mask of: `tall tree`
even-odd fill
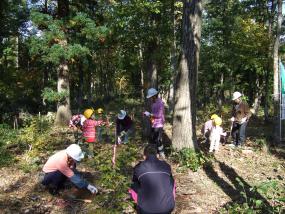
[[[282,17],[282,5],[283,1],[282,0],[278,0],[278,7],[277,22],[277,26],[275,40],[273,50],[273,69],[274,73],[273,86],[273,95],[274,109],[274,113],[276,120],[275,119],[276,127],[274,130],[277,132],[275,135],[276,136],[278,136],[280,127],[279,126],[279,92],[280,94],[279,87],[279,55],[280,37],[281,33]],[[276,138],[277,142],[278,141],[277,137]]]
[[[196,135],[196,90],[198,69],[200,48],[201,30],[202,0],[184,0],[183,11],[182,36],[182,47],[179,65],[179,70],[177,73],[175,85],[175,98],[173,122],[173,139],[172,137],[173,147],[179,150],[183,148],[197,148]]]
[[[70,97],[69,76],[69,71],[68,64],[66,60],[67,59],[62,59],[59,66],[58,65],[57,74],[58,76],[57,85],[58,94],[63,92],[67,95],[66,96],[65,100],[59,102],[58,104],[56,118],[55,123],[59,125],[66,125],[70,119],[71,118],[70,101]],[[59,19],[63,19],[67,18],[69,11],[69,1],[67,0],[58,0],[58,9],[57,13]],[[67,40],[65,37],[63,40],[59,41],[59,44],[64,50],[67,46]]]

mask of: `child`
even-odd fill
[[[215,151],[215,152],[219,150],[219,145],[221,137],[221,135],[226,136],[226,133],[223,132],[223,128],[221,127],[222,121],[223,120],[219,117],[216,117],[213,122],[213,127],[211,128],[209,137],[210,143],[210,147],[209,152],[213,152],[214,149]]]
[[[84,141],[87,143],[89,143],[89,151],[91,154],[91,156],[93,156],[94,144],[96,141],[96,126],[103,125],[104,123],[103,121],[99,121],[95,120],[95,116],[94,111],[93,109],[87,109],[84,111],[84,115],[86,118],[86,120],[84,121],[82,130],[83,134]]]
[[[206,143],[209,142],[209,138],[210,132],[213,126],[213,123],[214,119],[218,117],[218,115],[217,114],[213,114],[211,117],[211,119],[206,122],[205,123],[203,126],[201,131],[206,139]]]
[[[97,121],[102,123],[102,124],[96,127],[97,137],[98,142],[101,142],[103,139],[102,135],[103,131],[103,127],[105,124],[103,126],[103,122],[105,121],[107,122],[105,122],[107,126],[109,125],[108,121],[106,117],[103,113],[104,113],[104,110],[101,108],[99,108],[95,111],[97,111],[96,119]]]

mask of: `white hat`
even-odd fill
[[[149,89],[148,90],[146,98],[149,98],[159,93],[158,92],[155,88],[151,88]]]
[[[77,161],[81,161],[84,157],[84,155],[79,145],[75,144],[72,144],[66,148],[66,153],[73,159]]]
[[[235,100],[241,97],[243,95],[241,93],[236,91],[236,92],[233,93],[233,97],[232,100]]]
[[[125,117],[127,113],[125,112],[127,111],[121,110],[120,109],[120,113],[118,115],[118,119],[123,120]]]

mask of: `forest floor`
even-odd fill
[[[209,155],[212,163],[203,166],[195,172],[188,170],[181,170],[178,164],[169,159],[177,185],[177,195],[175,213],[179,214],[198,213],[233,213],[226,208],[234,203],[243,203],[244,198],[248,204],[252,202],[258,204],[260,200],[266,205],[269,214],[277,206],[282,207],[276,213],[284,213],[284,203],[276,202],[275,197],[284,197],[285,181],[285,148],[281,146],[270,146],[265,143],[260,147],[256,147],[257,138],[269,130],[253,121],[248,128],[248,135],[246,146],[241,149],[233,149],[227,144],[220,147],[220,151],[213,155]],[[94,159],[85,159],[77,168],[82,171],[85,178],[99,187],[100,193],[94,196],[85,191],[77,191],[73,188],[67,187],[60,196],[51,196],[39,183],[39,174],[44,163],[52,152],[45,152],[43,148],[39,154],[38,167],[34,168],[30,165],[24,165],[20,162],[28,158],[25,153],[21,152],[19,148],[10,147],[10,152],[14,154],[16,161],[0,168],[0,213],[134,213],[134,206],[128,198],[126,190],[131,181],[132,168],[142,157],[143,144],[138,133],[132,141],[132,146],[122,145],[118,150],[118,164],[114,169],[111,164],[112,152],[112,143],[103,143],[97,146]],[[59,151],[74,141],[73,135],[66,129],[53,130],[53,134],[62,139],[61,143],[55,143],[54,148]],[[171,140],[171,127],[169,123],[165,127],[166,136]],[[207,154],[208,146],[199,138],[200,147]]]

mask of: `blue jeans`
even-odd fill
[[[244,144],[246,137],[246,130],[247,122],[245,122],[241,124],[237,123],[234,123],[232,129],[232,133],[231,133],[234,143],[236,146],[240,146]]]

